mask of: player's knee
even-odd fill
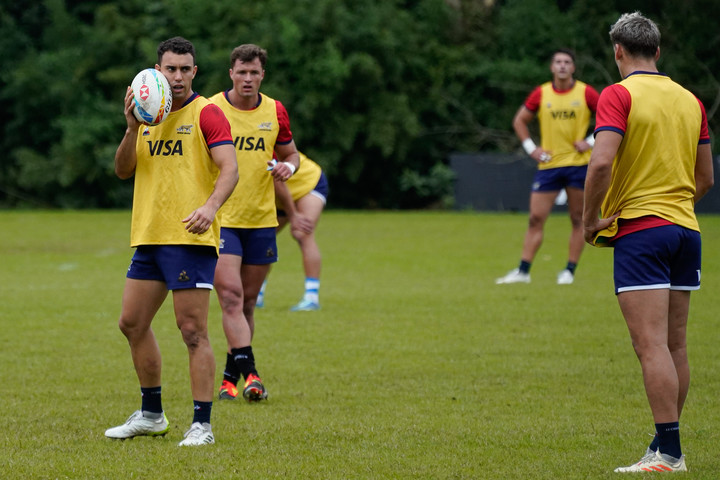
[[[243,303],[243,312],[246,318],[254,317],[254,311],[256,307],[257,299],[257,295],[253,296],[245,296]]]
[[[582,228],[583,226],[582,215],[582,210],[573,210],[569,212],[569,217],[573,228]]]
[[[215,287],[222,310],[226,312],[236,310],[243,304],[243,290],[241,286],[216,283]]]
[[[668,341],[668,348],[670,352],[673,356],[687,356],[687,347],[685,338],[680,339],[676,339],[670,338]]]
[[[545,222],[545,217],[540,215],[535,214],[531,214],[529,218],[528,226],[532,229],[542,229]]]
[[[665,354],[667,350],[667,346],[660,342],[647,338],[640,338],[632,340],[632,345],[637,357],[641,363],[655,359],[659,355]]]
[[[291,233],[292,236],[297,242],[302,243],[310,234],[300,230],[292,230]]]
[[[138,325],[138,323],[127,317],[122,314],[118,322],[118,326],[120,330],[125,336],[129,341],[136,337],[147,331],[149,327]]]
[[[207,330],[198,326],[197,322],[185,322],[179,326],[183,340],[187,347],[191,350],[195,349],[208,342]]]
[[[259,292],[253,294],[252,291],[250,295],[246,294],[243,300],[242,310],[245,317],[249,324],[254,322],[254,314],[256,307],[257,299]]]

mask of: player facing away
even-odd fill
[[[251,343],[255,328],[255,308],[258,294],[272,263],[277,262],[276,228],[278,224],[275,205],[274,181],[287,181],[299,167],[299,158],[290,127],[289,117],[283,104],[259,92],[264,75],[268,52],[256,45],[246,44],[236,47],[231,53],[229,74],[233,87],[217,94],[210,99],[222,109],[230,123],[237,155],[239,178],[238,189],[228,200],[222,210],[222,221],[220,255],[216,271],[216,289],[222,312],[222,323],[228,346],[223,380],[219,393],[219,399],[234,399],[238,396],[237,382],[244,377],[243,396],[247,401],[259,401],[267,398],[267,391],[258,373]],[[279,161],[273,163],[274,152]]]
[[[301,169],[286,182],[275,181],[275,190],[278,221],[279,225],[277,229],[278,234],[289,222],[292,237],[298,242],[302,256],[303,268],[305,275],[303,299],[291,308],[291,311],[314,311],[320,308],[319,298],[320,278],[322,263],[321,253],[315,237],[315,230],[322,212],[326,204],[329,191],[328,181],[320,166],[299,151]],[[267,278],[261,288],[257,303],[258,308],[263,307],[265,290],[267,283]]]
[[[573,77],[575,70],[575,55],[570,49],[559,49],[553,53],[549,67],[554,79],[537,87],[531,92],[517,112],[513,120],[513,128],[525,151],[538,165],[530,194],[528,227],[525,235],[519,267],[496,280],[496,284],[521,283],[531,283],[530,268],[543,240],[545,223],[551,212],[559,191],[566,190],[568,208],[571,224],[567,265],[557,276],[557,284],[573,284],[575,271],[584,246],[582,223],[583,192],[586,169],[594,139],[588,132],[592,114],[595,112],[599,95],[595,89]],[[541,145],[537,147],[530,136],[529,125],[536,116],[539,122]]]
[[[656,436],[638,463],[618,468],[614,472],[669,472],[686,471],[685,459],[681,449],[679,421],[688,392],[690,374],[687,354],[686,335],[691,291],[700,289],[701,237],[693,207],[713,185],[713,166],[706,114],[702,103],[691,93],[658,71],[656,63],[660,54],[660,32],[655,23],[636,12],[622,15],[609,31],[615,58],[622,81],[604,89],[599,99],[595,134],[596,140],[587,175],[583,219],[585,240],[593,245],[614,247],[614,279],[616,296],[641,367],[645,390],[655,425]]]
[[[125,97],[126,132],[115,155],[115,172],[120,179],[135,177],[131,227],[131,246],[136,248],[125,282],[119,326],[128,341],[142,396],[140,409],[131,415],[125,424],[106,430],[105,435],[110,438],[123,439],[143,435],[165,435],[169,428],[161,397],[161,355],[151,324],[155,315],[171,290],[176,321],[189,355],[190,380],[194,411],[192,424],[179,446],[195,446],[215,443],[210,423],[214,386],[215,362],[209,341],[207,325],[209,302],[218,255],[220,228],[217,212],[233,191],[238,180],[237,165],[228,121],[219,108],[192,90],[192,83],[197,71],[194,46],[180,36],[160,43],[156,68],[164,74],[172,88],[172,109],[165,121],[156,126],[140,125],[133,114],[133,93],[129,87]],[[170,150],[153,148],[159,143],[174,146]]]

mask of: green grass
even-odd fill
[[[514,478],[552,479],[617,478],[612,468],[638,460],[650,438],[652,420],[642,387],[640,371],[612,290],[612,251],[586,248],[574,286],[556,286],[554,277],[566,262],[567,216],[552,215],[529,285],[494,285],[494,278],[516,266],[526,223],[526,214],[326,212],[317,232],[324,257],[320,312],[291,313],[287,309],[301,298],[303,282],[299,252],[286,231],[279,238],[281,259],[271,273],[264,309],[257,311],[256,359],[270,394],[268,403],[216,402],[213,411],[214,447],[179,449],[177,445],[193,416],[185,348],[175,324],[169,299],[154,322],[164,361],[163,402],[172,427],[166,438],[139,438],[123,442],[104,439],[104,429],[122,423],[141,401],[126,341],[117,327],[125,271],[131,256],[128,212],[64,212],[0,211],[0,399],[3,419],[0,430],[0,477],[29,479],[82,478],[94,479],[259,478],[377,479]],[[693,383],[682,421],[682,436],[691,478],[717,478],[720,467],[717,399],[720,395],[717,294],[720,271],[720,217],[701,217],[705,244],[703,289],[693,295],[689,335]],[[215,295],[211,301],[211,337],[221,379],[225,347]]]

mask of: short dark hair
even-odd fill
[[[555,50],[554,50],[551,56],[551,61],[554,60],[556,54],[564,54],[569,55],[573,63],[575,63],[575,55],[574,51],[568,48],[559,48]]]
[[[654,58],[660,45],[661,36],[658,26],[651,20],[645,17],[638,11],[623,14],[610,29],[609,34],[612,44],[619,44],[632,56],[637,56],[647,58]]]
[[[195,50],[193,44],[189,41],[182,37],[177,36],[164,41],[160,43],[157,50],[158,64],[161,64],[163,54],[169,51],[176,54],[182,55],[188,53],[192,55],[194,65],[196,64],[195,57]]]
[[[233,49],[230,57],[231,63],[231,68],[233,68],[237,59],[244,63],[252,61],[256,58],[259,59],[262,67],[264,70],[267,59],[267,51],[259,46],[252,44],[243,44]]]

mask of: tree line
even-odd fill
[[[720,102],[720,34],[708,27],[707,19],[720,18],[720,3],[710,0],[605,1],[585,0],[267,0],[260,2],[217,0],[202,2],[195,0],[46,0],[31,2],[0,1],[0,111],[3,121],[0,143],[0,207],[125,208],[131,204],[132,181],[118,181],[113,172],[113,155],[126,127],[122,111],[124,91],[137,71],[155,64],[157,43],[180,34],[196,44],[198,71],[193,87],[205,97],[232,86],[228,77],[230,50],[241,43],[256,43],[269,51],[262,91],[286,104],[297,146],[324,167],[331,184],[331,206],[345,208],[413,208],[446,207],[451,205],[453,178],[447,159],[450,153],[460,151],[520,152],[511,124],[512,116],[532,88],[549,79],[549,56],[556,47],[568,47],[576,50],[576,77],[600,89],[619,80],[607,31],[622,12],[639,10],[659,23],[663,37],[659,67],[698,96],[705,104],[712,134],[718,127],[717,109]]]

